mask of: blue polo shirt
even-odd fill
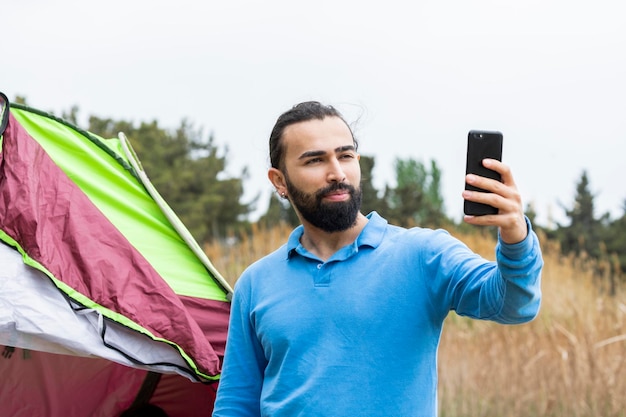
[[[285,245],[249,267],[236,283],[224,364],[213,417],[251,416],[292,417],[296,416],[433,417],[437,415],[437,351],[444,320],[451,309],[461,315],[504,323],[522,323],[535,318],[540,306],[540,275],[543,263],[538,240],[528,224],[529,233],[525,241],[512,245],[498,242],[495,263],[483,259],[445,231],[420,228],[406,229],[390,225],[374,211],[356,241],[344,247],[324,263],[300,244],[303,227],[296,228]]]

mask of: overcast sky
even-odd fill
[[[564,219],[561,204],[572,207],[576,184],[586,169],[596,198],[597,215],[607,211],[620,216],[626,193],[623,171],[626,146],[626,27],[620,0],[575,0],[477,1],[463,0],[411,1],[323,0],[304,2],[284,0],[246,1],[78,0],[19,0],[1,4],[2,34],[0,53],[0,90],[10,98],[25,96],[31,106],[58,114],[78,105],[84,124],[89,115],[137,122],[157,120],[162,128],[176,128],[184,118],[214,135],[218,146],[229,146],[229,173],[237,177],[246,165],[252,177],[245,185],[247,199],[262,192],[259,211],[264,211],[272,189],[266,176],[268,135],[278,115],[297,102],[314,99],[337,106],[354,126],[362,154],[376,157],[375,185],[393,184],[393,161],[398,157],[437,162],[443,172],[443,189],[447,212],[457,220],[461,218],[466,139],[469,129],[501,130],[504,135],[504,161],[511,166],[525,203],[534,203],[541,223]]]

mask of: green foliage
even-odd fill
[[[258,223],[268,228],[284,223],[294,227],[299,224],[299,220],[295,212],[289,203],[288,200],[279,198],[276,194],[271,194],[269,205],[267,212],[259,219]]]
[[[416,225],[434,227],[438,227],[449,222],[444,213],[444,204],[441,192],[441,171],[434,160],[430,161],[430,170],[422,162],[410,158],[408,159],[396,159],[395,165],[396,175],[396,187],[387,186],[384,195],[384,199],[388,209],[388,219],[395,223],[406,226]]]
[[[574,253],[577,255],[584,253],[597,258],[600,254],[600,242],[602,235],[602,222],[595,218],[594,197],[590,189],[589,180],[586,172],[584,170],[576,187],[576,193],[572,209],[564,208],[566,216],[569,220],[569,225],[558,225],[556,232],[556,236],[560,242],[563,253]]]
[[[375,166],[375,158],[369,156],[361,155],[360,161],[361,171],[361,187],[363,195],[362,196],[362,212],[365,214],[375,211],[386,217],[387,207],[384,200],[379,195],[379,191],[374,187],[373,180],[373,170]]]
[[[596,261],[596,274],[598,278],[608,278],[613,292],[615,285],[615,280],[622,275],[622,271],[626,270],[626,201],[624,205],[624,212],[620,218],[612,220],[607,212],[597,218],[595,214],[594,195],[590,189],[589,178],[586,171],[583,171],[576,187],[576,193],[572,208],[568,209],[564,207],[565,213],[570,222],[567,226],[559,224],[555,230],[547,232],[547,236],[559,242],[563,254],[573,254],[584,259],[590,259]]]

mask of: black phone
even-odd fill
[[[473,174],[501,181],[500,174],[483,166],[482,161],[486,158],[495,159],[501,161],[502,159],[503,136],[501,132],[495,131],[489,131],[471,130],[468,134],[466,170],[466,174]],[[475,215],[498,214],[498,209],[486,204],[464,200],[464,213],[468,215]],[[485,190],[472,186],[466,183],[464,189],[474,191],[485,192]]]

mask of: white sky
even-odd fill
[[[504,135],[504,161],[511,166],[526,204],[533,201],[544,226],[550,216],[563,221],[562,205],[572,207],[576,184],[586,168],[596,200],[597,215],[609,211],[615,216],[622,215],[622,204],[626,199],[626,184],[621,173],[626,145],[626,25],[620,0],[541,0],[511,1],[429,0],[417,1],[319,0],[314,2],[230,0],[214,1],[113,0],[96,2],[84,0],[24,0],[4,2],[0,9],[3,30],[0,45],[0,90],[10,98],[25,96],[31,106],[58,114],[78,105],[83,121],[90,115],[138,122],[157,120],[163,128],[176,128],[184,118],[214,134],[218,146],[229,145],[229,173],[237,177],[246,165],[252,177],[245,185],[247,198],[263,192],[258,211],[264,212],[271,189],[267,176],[267,138],[277,116],[297,102],[314,99],[337,106],[354,126],[362,154],[376,157],[375,185],[380,188],[393,181],[393,162],[396,157],[435,160],[443,171],[443,189],[447,212],[457,220],[461,217],[466,138],[469,129],[501,130]]]

